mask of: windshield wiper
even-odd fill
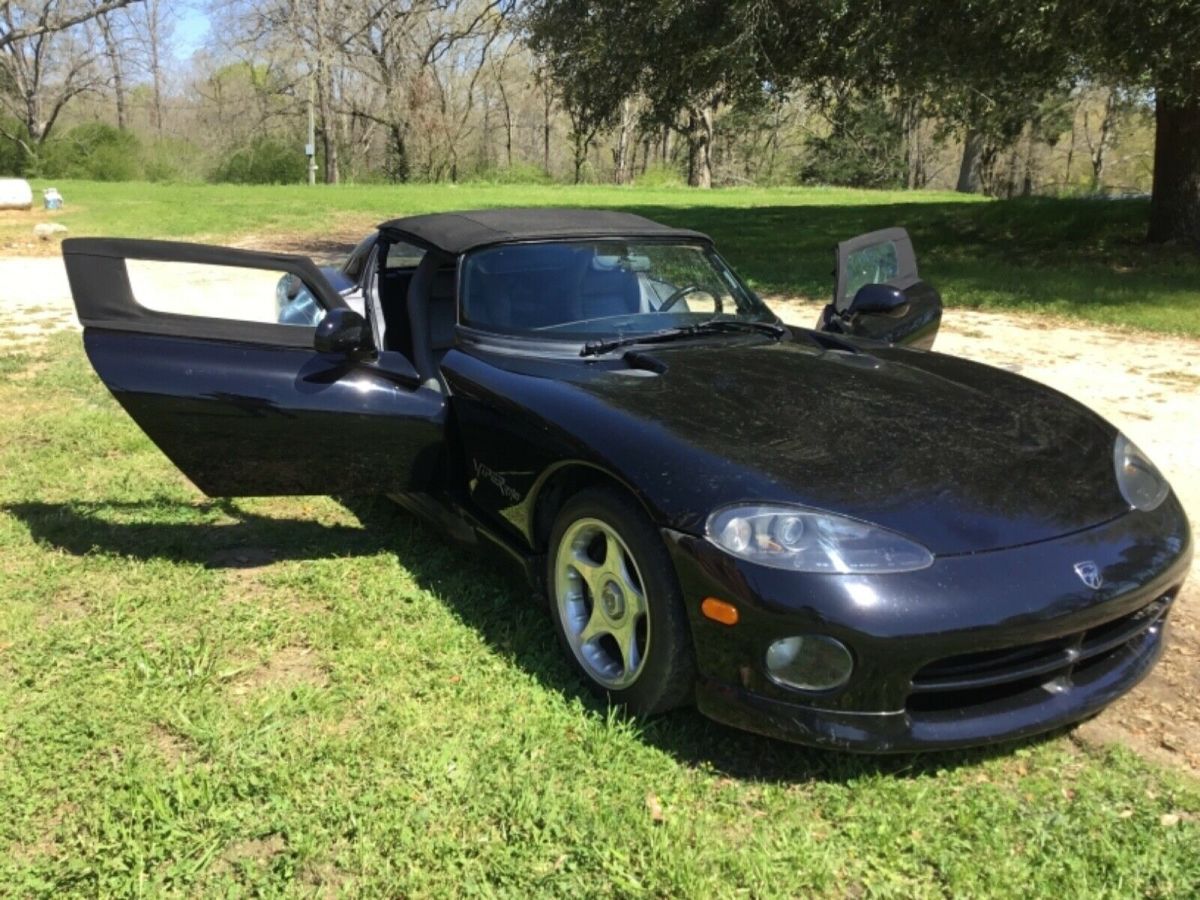
[[[697,324],[610,339],[587,342],[580,351],[580,356],[592,356],[605,354],[621,347],[638,344],[664,343],[679,339],[708,334],[735,333],[758,333],[767,335],[777,340],[789,333],[788,329],[781,324],[740,320],[709,320]]]

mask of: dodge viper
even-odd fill
[[[976,745],[1042,732],[1091,716],[1143,679],[1161,654],[1170,611],[1193,554],[1187,519],[1168,483],[1143,452],[1109,423],[1068,397],[1009,372],[930,351],[943,311],[938,291],[919,277],[912,241],[902,228],[875,232],[837,244],[833,296],[813,329],[785,326],[702,234],[611,210],[511,209],[410,216],[381,224],[336,268],[320,268],[306,257],[177,243],[99,238],[64,240],[64,256],[90,362],[124,409],[185,475],[209,496],[385,493],[458,543],[495,545],[513,557],[543,594],[565,654],[590,688],[639,715],[688,704],[726,724],[807,744],[876,752]],[[209,290],[213,308],[172,309],[170,289],[134,286],[130,267],[146,261],[268,273],[263,303],[241,314],[218,287]]]

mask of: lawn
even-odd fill
[[[0,350],[0,884],[0,895],[255,895],[870,896],[1196,897],[1200,889],[1200,784],[1120,750],[1083,746],[1068,734],[981,751],[874,759],[807,750],[727,730],[685,710],[647,723],[632,723],[592,700],[559,654],[550,622],[504,559],[453,549],[384,501],[367,498],[204,499],[143,436],[92,375],[75,333],[58,333],[39,343]],[[826,292],[832,239],[898,222],[912,229],[928,275],[959,305],[1032,308],[1144,328],[1199,334],[1200,262],[1177,251],[1148,251],[1135,241],[1145,209],[1136,202],[982,202],[951,195],[809,190],[711,191],[523,187],[257,188],[61,183],[70,231],[228,241],[284,234],[317,243],[392,215],[439,208],[551,203],[622,207],[713,233],[732,261],[764,291],[815,296]],[[28,226],[12,216],[0,222],[0,242]]]
[[[710,233],[736,268],[763,292],[822,298],[831,292],[832,243],[867,230],[901,224],[912,232],[924,276],[940,288],[949,306],[1034,311],[1147,330],[1200,336],[1200,255],[1181,248],[1150,248],[1142,242],[1148,208],[1147,201],[1032,198],[999,202],[949,193],[860,191],[828,188],[739,188],[703,192],[681,188],[647,188],[469,185],[262,187],[58,182],[68,206],[57,218],[76,235],[101,234],[217,241],[254,238],[264,242],[280,235],[319,242],[329,236],[362,233],[384,218],[425,211],[515,205],[566,205],[621,208]],[[27,238],[34,217],[9,214],[0,220],[0,244]]]
[[[1200,785],[1120,751],[1080,747],[1068,734],[987,751],[874,759],[807,750],[730,731],[685,710],[645,724],[630,723],[590,699],[558,653],[549,620],[502,560],[453,550],[383,501],[315,498],[213,501],[202,498],[124,416],[89,369],[75,334],[60,333],[33,347],[0,356],[0,848],[0,892],[16,896],[147,894],[259,895],[864,896],[1195,897],[1200,883]]]

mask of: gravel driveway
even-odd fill
[[[1200,341],[1102,329],[1030,316],[948,310],[936,343],[938,351],[978,360],[1022,374],[1079,399],[1122,428],[1166,473],[1190,514],[1194,531],[1200,533],[1200,471],[1194,459],[1200,447]],[[1092,742],[1120,741],[1148,756],[1200,773],[1200,576],[1197,564],[1175,610],[1171,638],[1162,664],[1142,686],[1100,716],[1075,730],[1076,739]],[[51,330],[78,328],[60,258],[0,258],[0,294],[7,317],[0,329],[0,349],[39,339]],[[807,325],[815,321],[821,304],[780,299],[771,304],[789,322]]]

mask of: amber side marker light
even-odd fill
[[[734,605],[713,597],[706,597],[701,604],[701,612],[705,617],[722,624],[731,626],[736,624],[739,619],[738,609]]]

